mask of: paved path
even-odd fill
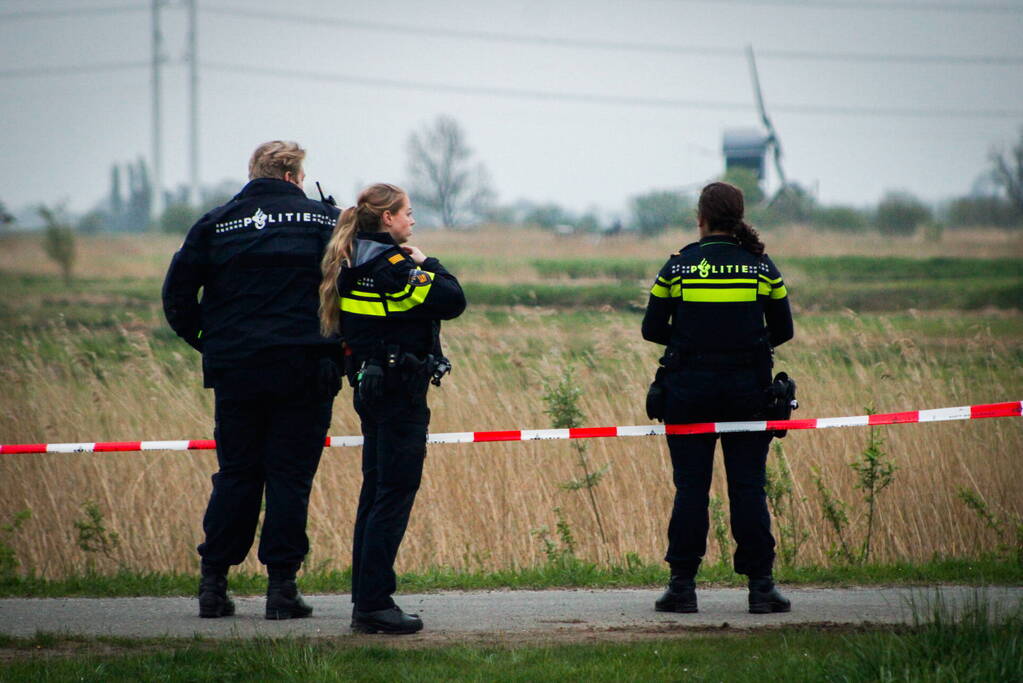
[[[996,611],[1023,607],[1023,587],[974,587],[945,586],[929,588],[795,588],[784,591],[793,601],[793,612],[774,615],[751,615],[746,612],[746,591],[741,589],[710,589],[698,591],[700,613],[688,615],[655,613],[652,606],[659,591],[647,589],[456,592],[401,595],[398,600],[406,611],[419,613],[427,625],[423,634],[444,638],[475,637],[501,633],[543,637],[568,632],[664,632],[689,627],[720,627],[749,628],[806,623],[858,624],[912,622],[914,608],[927,617],[937,602],[956,610],[985,600]],[[315,610],[313,618],[287,621],[268,621],[263,618],[264,600],[259,597],[235,597],[237,615],[231,618],[198,619],[195,598],[134,598],[0,599],[0,633],[26,637],[42,632],[133,637],[171,637],[332,636],[349,634],[351,608],[348,595],[315,595],[306,597]]]

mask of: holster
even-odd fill
[[[650,385],[646,397],[646,411],[649,419],[663,421],[666,413],[667,391],[664,385],[664,379],[668,371],[664,366],[657,368],[653,382]]]
[[[664,421],[666,412],[667,390],[665,383],[665,379],[670,372],[677,371],[683,368],[683,356],[677,348],[667,346],[663,355],[659,360],[659,366],[656,370],[654,380],[649,386],[646,398],[646,411],[649,418],[653,420]]]
[[[786,420],[790,419],[792,411],[798,408],[799,404],[796,398],[796,382],[784,372],[779,372],[765,391],[766,397],[766,416],[768,420]],[[784,438],[787,434],[787,430],[773,430],[773,435],[778,438]]]

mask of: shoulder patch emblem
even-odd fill
[[[425,271],[415,269],[410,271],[409,280],[409,284],[416,286],[429,285],[432,281],[432,275]]]
[[[392,264],[397,264],[405,260],[405,255],[401,253],[397,253],[388,258],[388,261]]]

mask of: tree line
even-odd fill
[[[485,224],[531,226],[562,232],[617,232],[630,229],[643,236],[655,235],[670,227],[690,225],[695,221],[695,194],[674,189],[655,189],[629,198],[625,216],[605,220],[596,209],[574,211],[556,203],[524,200],[499,204],[487,166],[477,158],[460,123],[450,116],[441,116],[409,134],[406,144],[406,183],[422,226],[469,227]],[[749,222],[763,228],[796,223],[827,231],[860,232],[872,230],[891,235],[911,235],[921,228],[938,231],[946,227],[988,226],[1023,229],[1023,128],[1018,141],[1009,150],[991,150],[990,165],[970,193],[934,208],[906,191],[890,190],[872,207],[820,203],[811,192],[794,182],[767,198],[756,175],[749,169],[732,168],[721,178],[740,187],[746,196]],[[228,200],[238,188],[231,180],[202,190],[199,206],[189,204],[186,186],[165,192],[163,214],[151,218],[154,191],[143,159],[110,167],[110,192],[91,210],[73,221],[60,206],[48,207],[46,222],[57,221],[83,233],[105,232],[186,231],[203,212]],[[0,201],[0,231],[17,223]]]

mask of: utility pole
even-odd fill
[[[160,26],[160,8],[163,0],[152,0],[151,8],[152,22],[152,152],[153,197],[151,204],[151,208],[154,230],[156,226],[156,219],[163,213],[162,144],[161,119],[161,74],[162,52],[162,36]]]
[[[188,53],[189,75],[189,165],[190,187],[189,203],[193,206],[198,207],[201,200],[200,195],[199,160],[199,88],[197,33],[198,28],[197,13],[197,0],[186,0],[188,15]]]

